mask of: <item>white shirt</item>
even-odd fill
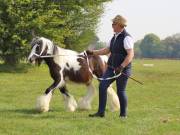
[[[125,37],[123,43],[124,41],[124,47],[126,50],[129,49],[133,49],[134,47],[134,41],[132,37],[131,36],[127,36]],[[121,32],[120,33],[116,33],[115,36],[115,38],[114,43],[117,37]],[[110,45],[111,41],[110,41],[107,47],[111,48],[110,47]]]

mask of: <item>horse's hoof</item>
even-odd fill
[[[82,99],[80,99],[78,103],[78,108],[81,110],[91,110],[91,104],[88,102]]]
[[[41,113],[44,112],[48,112],[49,110],[49,100],[47,95],[43,95],[39,97],[38,96],[36,106],[36,110]]]

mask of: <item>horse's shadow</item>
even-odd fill
[[[14,116],[23,118],[28,119],[57,119],[62,120],[66,119],[71,120],[78,120],[87,119],[89,118],[86,112],[88,111],[77,110],[76,113],[68,112],[65,113],[58,110],[49,110],[49,111],[45,113],[41,113],[34,109],[20,108],[22,109],[14,109],[0,110],[0,113],[6,113],[11,114],[7,117],[9,118],[13,117],[14,119]]]
[[[39,112],[35,109],[13,109],[15,110],[10,110],[10,111],[18,114],[31,115],[35,115],[46,114],[46,113],[40,112]],[[55,112],[57,111],[54,110],[49,110],[47,113]]]
[[[38,114],[40,113],[38,112],[34,109],[13,109],[15,110],[10,110],[10,111],[15,113],[27,115],[25,114],[29,115]]]
[[[34,109],[27,109],[23,108],[25,109],[16,109],[2,110],[4,111],[0,110],[0,112],[9,113],[13,114],[12,118],[13,117],[15,116],[15,115],[19,117],[25,118],[29,119],[28,118],[32,119],[30,118],[43,119],[53,119],[57,118],[62,119],[67,119],[71,120],[76,119],[82,119],[86,118],[83,114],[83,116],[80,114],[78,114],[82,111],[77,111],[77,113],[76,114],[69,112],[68,115],[62,115],[62,112],[59,113],[58,112],[60,111],[56,110],[49,110],[49,111],[45,113],[41,113]],[[60,115],[57,116],[56,114],[58,113]]]
[[[3,109],[5,110],[0,110],[0,113],[7,113],[12,114],[10,113],[18,114],[31,115],[35,114],[39,114],[39,112],[38,112],[34,109]]]
[[[45,118],[43,119],[55,118],[55,117],[54,115],[50,115],[47,113],[41,113],[34,109],[29,109],[24,108],[20,109],[14,109],[0,110],[0,113],[6,113],[10,114],[8,116],[9,118],[12,117],[14,118],[15,116],[18,117],[24,118],[26,119],[30,119],[34,118],[37,119],[41,119]],[[48,112],[53,112],[55,111],[51,111],[51,110]]]

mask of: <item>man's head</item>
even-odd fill
[[[112,19],[112,22],[115,24],[121,25],[122,27],[126,27],[127,25],[127,21],[123,16],[119,15],[116,15],[118,16],[114,16],[116,17]]]
[[[114,16],[116,17],[112,19],[112,25],[114,32],[119,32],[123,30],[121,29],[125,29],[123,28],[127,26],[127,21],[123,16],[119,15],[116,15],[118,16]]]

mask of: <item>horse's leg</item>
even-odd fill
[[[37,111],[42,112],[47,112],[49,109],[49,103],[50,103],[53,92],[57,87],[60,87],[58,86],[63,84],[61,83],[60,79],[59,79],[55,81],[54,82],[51,86],[46,89],[45,94],[37,98],[37,100],[36,107]]]
[[[60,91],[63,95],[65,105],[65,109],[68,111],[73,112],[76,110],[77,106],[76,100],[75,100],[73,96],[68,93],[68,91],[65,86],[58,89],[60,90]]]
[[[117,111],[119,111],[120,106],[118,97],[116,93],[112,87],[112,86],[111,84],[108,88],[107,93],[107,100],[109,107],[112,112]]]
[[[94,87],[92,83],[92,82],[88,84],[87,85],[87,91],[86,95],[79,100],[78,105],[79,108],[85,110],[90,110],[91,108],[91,103],[93,99],[96,94],[95,88]]]

